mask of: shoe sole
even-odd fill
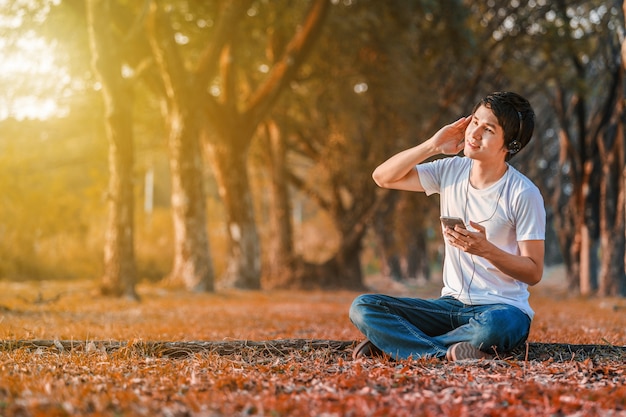
[[[353,351],[352,357],[355,360],[360,358],[382,356],[382,352],[371,342],[367,339],[365,339],[357,345]]]
[[[446,355],[446,358],[451,361],[468,360],[493,359],[493,356],[480,350],[476,348],[468,342],[460,342],[450,347]]]

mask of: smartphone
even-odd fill
[[[461,218],[455,217],[441,216],[440,219],[444,227],[448,227],[452,229],[457,225],[461,226],[462,228],[466,228],[464,222]]]

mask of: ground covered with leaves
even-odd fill
[[[0,283],[0,417],[13,416],[393,416],[626,416],[626,299],[584,299],[567,297],[559,287],[541,284],[534,289],[531,301],[537,313],[527,345],[494,361],[471,361],[454,363],[438,360],[399,361],[350,359],[351,349],[361,337],[348,321],[347,311],[355,292],[231,292],[212,294],[192,294],[150,286],[140,286],[141,303],[97,297],[94,283]],[[372,286],[387,293],[436,295],[437,283],[399,286],[375,281]]]

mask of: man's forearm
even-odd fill
[[[517,280],[532,286],[540,282],[543,272],[543,264],[535,261],[532,256],[518,255],[511,254],[498,248],[492,244],[493,248],[485,258],[490,262],[499,270]]]
[[[424,191],[420,184],[418,174],[413,168],[418,164],[433,156],[442,154],[449,155],[454,155],[459,153],[463,148],[465,130],[470,122],[471,117],[463,117],[458,120],[443,127],[428,140],[416,146],[401,152],[393,156],[376,168],[372,175],[375,182],[381,187],[417,191]]]
[[[375,169],[372,175],[375,182],[380,186],[386,188],[394,188],[393,184],[401,181],[409,175],[416,165],[439,153],[432,145],[430,140],[401,152],[393,156],[384,162]]]

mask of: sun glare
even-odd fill
[[[28,119],[44,119],[55,116],[64,116],[69,110],[59,102],[65,89],[71,80],[67,70],[57,64],[55,56],[56,45],[39,36],[33,32],[28,32],[23,36],[11,42],[4,37],[0,38],[0,87],[4,91],[0,98],[0,121],[11,117],[19,120]]]

